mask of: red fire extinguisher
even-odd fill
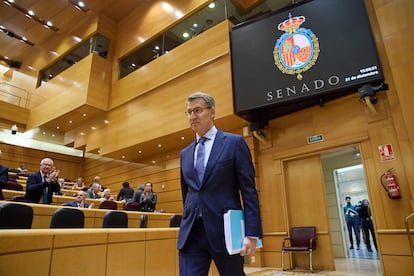
[[[402,197],[401,196],[399,185],[398,185],[396,177],[392,172],[393,169],[391,168],[385,173],[381,175],[381,183],[383,187],[388,194],[389,198],[393,199],[397,199]]]

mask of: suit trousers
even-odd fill
[[[184,247],[179,253],[179,262],[180,276],[207,276],[210,268],[211,262],[213,259],[220,275],[221,276],[244,276],[245,274],[243,268],[244,258],[240,254],[230,255],[226,252],[213,252],[209,244],[204,228],[202,218],[198,218],[194,224],[188,239]]]

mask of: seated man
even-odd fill
[[[36,203],[51,204],[53,197],[52,198],[53,193],[57,193],[60,192],[60,186],[57,181],[58,176],[59,172],[54,166],[54,161],[50,158],[45,158],[41,160],[40,166],[40,170],[30,175],[27,180],[25,197],[27,202]]]
[[[91,208],[93,207],[93,203],[89,204],[88,205],[85,201],[87,193],[84,191],[78,191],[75,201],[69,202],[62,204],[64,206],[68,206],[80,208]]]
[[[100,185],[97,183],[93,183],[91,187],[92,188],[89,188],[87,192],[87,196],[88,198],[97,199],[101,198],[100,193]]]

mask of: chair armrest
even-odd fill
[[[282,241],[282,248],[285,247],[285,243],[288,241],[290,245],[290,242],[291,238],[284,238]]]
[[[312,237],[314,238],[310,238],[310,241],[309,248],[313,248],[314,241],[316,244],[317,237]]]

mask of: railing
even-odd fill
[[[30,92],[22,88],[16,86],[8,82],[4,81],[0,83],[0,100],[8,103],[22,107],[27,108],[30,100],[29,98],[30,96]]]
[[[414,216],[414,212],[412,213],[408,216],[406,217],[404,221],[405,223],[406,230],[409,242],[411,252],[413,259],[414,257],[414,247],[411,237],[411,232],[409,226],[409,222],[408,224],[409,219],[413,218]]]

